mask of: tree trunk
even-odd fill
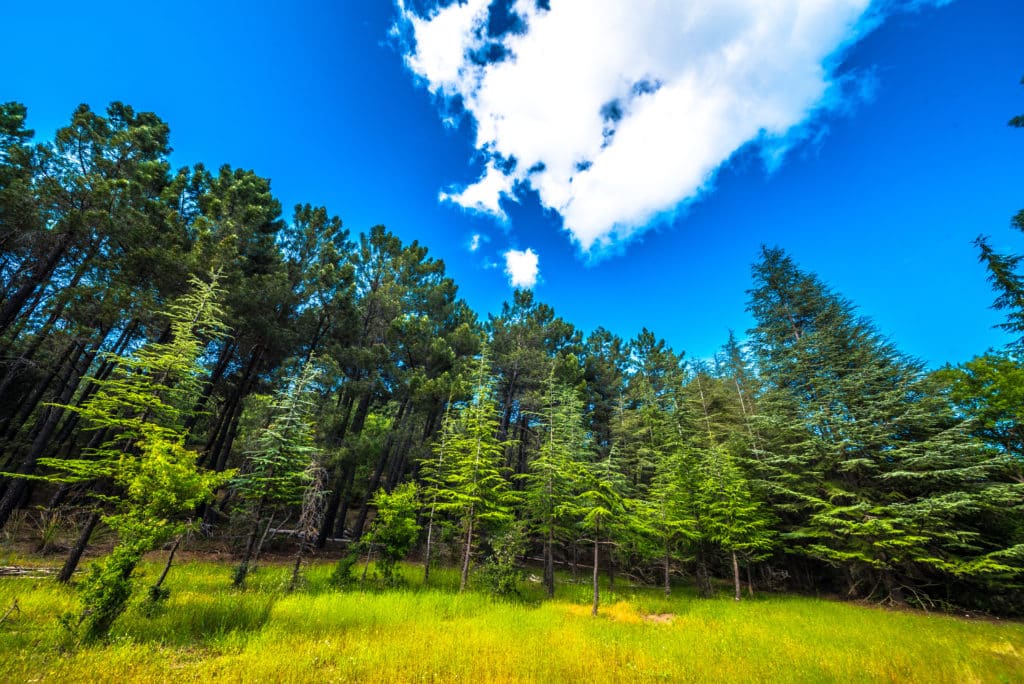
[[[754,592],[751,567],[750,563],[747,563],[746,568],[747,581],[748,597],[753,598],[754,596]]]
[[[696,557],[696,569],[695,573],[698,592],[701,597],[708,598],[714,594],[714,590],[710,578],[710,574],[707,565],[706,553],[703,546],[698,546]]]
[[[14,321],[10,327],[0,338],[0,355],[6,356],[13,348],[18,339],[22,336],[23,332],[30,326],[31,320],[31,315],[23,315]],[[45,288],[41,288],[32,295],[26,305],[26,313],[31,314],[45,297]],[[4,338],[6,338],[6,344],[4,344]]]
[[[384,485],[386,492],[391,493],[398,485],[405,473],[405,469],[407,461],[407,455],[410,450],[412,441],[411,437],[405,437],[399,444],[390,463],[389,472],[387,479]]]
[[[553,559],[553,530],[549,529],[548,536],[544,544],[544,584],[546,589],[547,597],[550,599],[554,598],[555,589]]]
[[[244,555],[240,564],[237,568],[233,580],[234,587],[240,588],[244,586],[245,581],[250,569],[250,565],[257,552],[256,550],[260,535],[261,517],[264,501],[262,498],[258,503],[254,513],[254,519],[250,533],[247,539]]]
[[[92,535],[97,525],[100,521],[101,516],[98,511],[93,511],[84,527],[57,577],[57,581],[61,583],[67,583],[71,578],[76,569]]]
[[[897,583],[894,575],[891,570],[887,569],[882,572],[882,580],[888,594],[887,600],[894,604],[901,605],[905,603],[905,597],[902,585]]]
[[[10,383],[18,373],[18,368],[31,360],[47,338],[54,325],[60,317],[70,301],[70,297],[61,297],[59,302],[53,309],[44,325],[36,332],[32,342],[26,351],[22,353],[16,361],[10,365],[9,369],[0,383],[0,397],[2,397]],[[77,286],[86,269],[84,267],[79,268],[65,290],[65,292]],[[15,335],[11,337],[12,343],[20,333],[18,330]]]
[[[526,439],[527,431],[527,417],[525,414],[520,417],[517,433],[518,437],[517,456],[514,472],[519,476],[528,472],[529,450],[527,449],[528,439]],[[522,490],[526,483],[520,478],[513,478],[513,484],[516,489]]]
[[[350,464],[343,491],[340,508],[337,513],[337,517],[334,523],[334,535],[338,538],[344,538],[347,531],[347,517],[349,509],[351,505],[352,491],[356,469],[355,464]]]
[[[474,529],[474,513],[472,507],[469,514],[467,534],[465,543],[465,547],[463,557],[459,592],[463,593],[467,586]]]
[[[592,599],[592,616],[598,615],[599,599],[599,543],[598,536],[596,533],[593,545],[593,562],[592,585],[593,598]]]
[[[71,238],[70,234],[65,233],[58,240],[47,256],[38,263],[38,267],[25,282],[11,296],[0,309],[0,335],[2,335],[21,312],[24,305],[32,294],[53,272],[64,253]]]
[[[371,477],[367,490],[366,499],[361,509],[353,530],[353,539],[357,540],[361,538],[368,513],[370,499],[379,487],[381,478],[395,442],[394,433],[403,430],[407,410],[410,403],[406,398],[401,405],[395,420],[395,426],[386,439],[379,458]],[[366,396],[366,407],[368,412],[369,391]],[[359,422],[361,423],[365,420],[365,414]],[[364,409],[361,401],[360,412]],[[359,426],[361,432],[362,423]]]
[[[231,408],[230,412],[224,411],[226,422],[221,423],[221,433],[209,441],[207,448],[209,452],[206,462],[217,472],[221,472],[226,468],[232,445],[237,432],[238,423],[242,412],[243,400],[249,393],[258,376],[258,371],[264,355],[263,345],[257,345],[253,349],[244,371],[228,404]]]
[[[228,461],[230,457],[234,440],[237,435],[240,420],[243,410],[243,405],[241,399],[237,405],[234,414],[225,434],[225,438],[215,464],[215,472],[223,472],[227,467]]]
[[[731,556],[733,569],[734,587],[734,597],[735,601],[741,601],[741,586],[740,573],[737,555],[735,551],[731,551]]]
[[[15,439],[23,424],[29,417],[44,394],[58,377],[62,370],[73,367],[78,361],[84,352],[84,347],[76,341],[70,341],[61,353],[60,358],[47,375],[45,380],[38,382],[28,394],[20,400],[18,411],[12,413],[0,432],[0,438],[9,443]]]
[[[304,537],[299,541],[299,547],[296,554],[294,562],[290,581],[288,589],[288,593],[292,592],[297,588],[301,563],[307,548],[307,543]]]
[[[664,596],[669,597],[671,593],[670,574],[670,554],[668,541],[666,539],[664,546],[663,571],[664,569]]]
[[[67,458],[74,451],[75,433],[81,417],[79,413],[72,413],[62,424],[60,430],[52,442],[52,454],[59,454],[61,458]],[[92,381],[88,382],[78,396],[75,405],[81,407],[100,390],[100,383],[108,379],[116,369],[118,364],[112,360],[108,359],[101,362],[92,377]],[[121,356],[132,336],[126,329],[112,348],[110,354]],[[90,438],[88,448],[95,448],[100,445],[107,430],[96,431],[100,433]]]
[[[164,581],[168,574],[173,562],[174,557],[181,543],[183,536],[179,535],[175,540],[170,550],[164,567],[156,583],[151,588],[151,595],[156,596]]]
[[[425,587],[429,582],[431,562],[432,546],[432,541],[434,526],[435,507],[432,504],[428,520],[426,543],[424,557],[424,570],[423,583]]]
[[[191,433],[203,412],[217,385],[226,371],[235,350],[234,340],[230,340],[225,342],[214,368],[204,384],[203,390],[184,424],[186,434]]]
[[[33,441],[30,452],[17,471],[18,475],[29,475],[34,474],[38,460],[43,456],[64,411],[59,405],[68,403],[76,390],[82,375],[76,366],[81,359],[79,354],[69,366],[67,375],[64,379],[64,387],[57,399],[56,405],[47,407],[41,419],[41,426]],[[0,503],[0,529],[4,526],[28,487],[28,481],[24,479],[14,479],[9,485]]]
[[[340,472],[334,471],[331,479],[333,483],[325,508],[323,522],[314,541],[314,547],[318,549],[325,548],[327,541],[335,527],[335,521],[343,494],[341,489],[344,469]]]
[[[215,468],[218,455],[228,427],[234,414],[235,406],[235,398],[233,394],[225,402],[213,419],[208,439],[201,451],[199,466],[211,470]]]
[[[332,487],[324,515],[324,522],[317,536],[315,543],[317,549],[324,549],[328,538],[333,531],[334,537],[343,537],[348,505],[348,498],[355,472],[355,463],[344,463],[336,472],[336,486]],[[348,428],[348,423],[354,401],[350,392],[342,391],[338,397],[338,406],[342,408],[342,417],[337,423],[328,438],[329,447],[335,448],[342,445]]]

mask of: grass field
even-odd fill
[[[541,602],[537,585],[525,583],[523,602],[501,602],[477,593],[456,594],[457,578],[453,572],[437,570],[435,588],[419,586],[420,568],[404,568],[409,586],[392,591],[335,590],[328,586],[329,564],[309,568],[302,591],[284,594],[288,568],[264,564],[244,592],[230,589],[230,565],[191,561],[174,568],[167,582],[172,597],[151,616],[137,604],[117,622],[109,645],[65,650],[56,616],[75,607],[74,592],[47,579],[0,578],[0,616],[17,604],[0,626],[0,680],[14,682],[47,681],[455,681],[478,682],[525,681],[734,681],[1024,682],[1024,624],[895,611],[801,597],[772,595],[736,603],[724,591],[719,599],[699,600],[682,590],[667,600],[655,589],[621,587],[604,593],[600,617],[589,616],[589,586],[562,582],[555,601]],[[154,563],[142,569],[152,578],[160,568]]]

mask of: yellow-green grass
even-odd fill
[[[254,574],[246,591],[230,589],[230,566],[196,561],[173,568],[167,583],[172,597],[155,614],[136,604],[117,622],[109,644],[61,651],[65,643],[55,617],[75,607],[74,590],[57,586],[51,579],[0,578],[0,616],[17,600],[19,607],[0,624],[0,678],[4,681],[425,681],[770,681],[1024,682],[1024,624],[895,611],[793,596],[765,596],[736,603],[726,594],[704,601],[684,592],[667,600],[655,589],[620,587],[605,593],[600,617],[590,617],[589,586],[562,581],[555,601],[539,601],[539,586],[524,582],[525,602],[501,602],[475,592],[456,594],[457,574],[441,569],[431,574],[437,586],[422,588],[419,568],[405,567],[406,589],[335,591],[328,586],[329,564],[309,568],[301,591],[284,594],[289,568],[267,565]],[[155,563],[142,568],[150,579],[160,570]]]

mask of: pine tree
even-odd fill
[[[315,407],[313,400],[313,387],[319,372],[314,362],[306,362],[295,377],[277,393],[269,408],[268,424],[258,430],[241,472],[234,478],[233,487],[244,504],[241,511],[249,531],[246,540],[242,559],[234,574],[234,585],[241,587],[258,555],[262,541],[273,522],[274,516],[281,514],[290,507],[301,504],[308,488],[316,481],[312,469],[318,452],[311,417]]]
[[[602,544],[607,545],[630,529],[636,527],[636,522],[631,518],[630,501],[624,493],[627,488],[627,481],[622,471],[614,444],[606,456],[595,462],[579,463],[574,477],[577,485],[576,497],[565,508],[565,512],[576,520],[580,533],[588,537],[593,550],[592,571],[592,615],[597,615],[600,599],[598,578],[600,563],[600,548]]]
[[[503,456],[510,443],[498,439],[499,417],[493,394],[493,386],[485,350],[476,364],[473,397],[466,405],[450,409],[455,414],[448,419],[449,428],[442,432],[442,439],[436,449],[441,449],[436,468],[430,477],[432,484],[426,489],[426,496],[433,501],[437,513],[450,515],[458,521],[463,538],[460,591],[467,588],[474,545],[482,527],[500,527],[512,521],[512,507],[517,498],[503,472]]]
[[[755,498],[750,483],[727,450],[714,444],[706,453],[701,465],[703,517],[707,538],[718,545],[730,555],[733,573],[735,601],[741,600],[740,576],[738,555],[756,556],[770,550],[772,543],[771,519],[765,507]]]
[[[149,343],[132,356],[117,357],[117,374],[106,380],[94,380],[99,389],[83,405],[64,407],[80,416],[88,430],[107,435],[102,444],[73,459],[42,458],[40,463],[56,472],[46,479],[63,482],[100,482],[96,497],[112,510],[102,518],[119,538],[112,553],[94,566],[82,590],[83,609],[76,628],[84,641],[104,638],[134,592],[130,577],[144,554],[187,529],[183,516],[210,497],[214,489],[225,481],[225,477],[200,471],[196,466],[197,454],[185,448],[187,410],[201,390],[203,371],[200,361],[205,346],[204,338],[217,334],[220,328],[216,277],[209,283],[193,278],[191,291],[167,307],[171,334],[169,342]]]
[[[752,334],[768,390],[762,399],[763,427],[770,434],[759,455],[765,486],[782,514],[789,549],[843,569],[849,594],[874,593],[881,584],[888,599],[902,601],[904,590],[924,586],[930,576],[981,572],[971,563],[990,553],[965,542],[971,535],[957,536],[969,513],[1006,503],[1013,490],[1002,480],[1000,460],[969,436],[965,424],[935,394],[918,363],[906,358],[884,340],[867,320],[854,316],[852,305],[829,290],[814,275],[803,272],[780,249],[764,249],[762,259],[754,268],[755,281],[750,307],[758,323]]]
[[[560,384],[552,371],[545,384],[545,404],[541,410],[540,445],[536,455],[529,464],[529,472],[522,477],[525,483],[523,502],[532,532],[541,538],[543,550],[543,581],[548,597],[553,598],[555,589],[553,558],[554,545],[566,535],[570,521],[567,514],[573,505],[575,479],[586,448],[582,403],[576,390]]]
[[[659,458],[651,486],[645,499],[640,502],[638,513],[638,530],[654,542],[651,555],[659,554],[662,567],[664,594],[670,596],[672,561],[679,554],[681,544],[696,542],[700,535],[700,523],[696,498],[697,488],[695,463],[691,453],[680,441],[666,445],[666,452]]]

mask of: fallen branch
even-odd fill
[[[49,576],[57,573],[57,569],[53,568],[41,567],[2,566],[1,566],[0,567],[0,576],[23,576],[27,577],[38,576]]]

